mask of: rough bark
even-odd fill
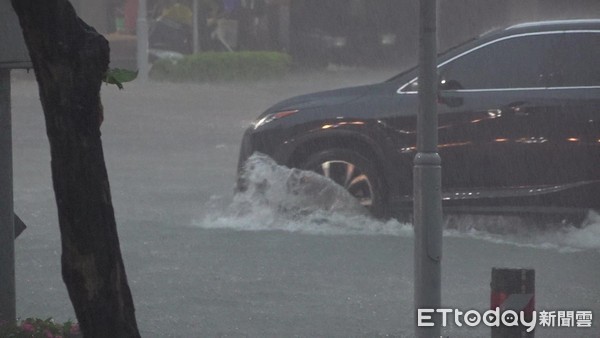
[[[34,68],[46,121],[46,128],[50,144],[52,176],[58,212],[62,246],[62,275],[77,317],[85,337],[139,337],[132,297],[128,284],[122,259],[101,140],[100,126],[102,114],[100,87],[109,62],[109,48],[106,39],[78,18],[70,3],[66,0],[12,0],[12,4],[18,16]]]

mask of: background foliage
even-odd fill
[[[159,60],[154,63],[149,76],[156,80],[163,80],[177,82],[205,82],[216,81],[249,80],[269,79],[282,77],[290,70],[291,58],[286,54],[277,52],[257,51],[244,51],[240,52],[205,52],[186,56],[181,59],[165,59]]]

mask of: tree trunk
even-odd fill
[[[100,97],[100,87],[109,62],[109,48],[106,39],[78,18],[70,3],[66,0],[12,0],[12,4],[18,16],[35,71],[45,118],[51,153],[52,176],[58,212],[62,246],[62,274],[79,323],[85,337],[139,337],[134,307],[123,264],[101,142],[100,125],[102,118],[102,107]]]

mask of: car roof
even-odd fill
[[[546,21],[530,22],[518,24],[508,27],[504,31],[512,33],[517,32],[532,32],[543,31],[566,30],[575,30],[600,29],[600,19],[578,19],[576,20],[560,20]]]

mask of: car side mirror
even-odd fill
[[[441,78],[438,85],[439,90],[457,90],[464,89],[464,87],[456,80],[448,80]]]
[[[449,107],[454,108],[462,106],[464,102],[464,98],[455,96],[455,94],[451,94],[440,92],[438,95],[438,103],[443,104]]]
[[[443,77],[440,76],[438,84],[438,102],[452,108],[458,107],[462,105],[464,101],[462,97],[458,96],[456,92],[452,93],[452,91],[463,89],[463,86],[456,80],[447,80]]]

